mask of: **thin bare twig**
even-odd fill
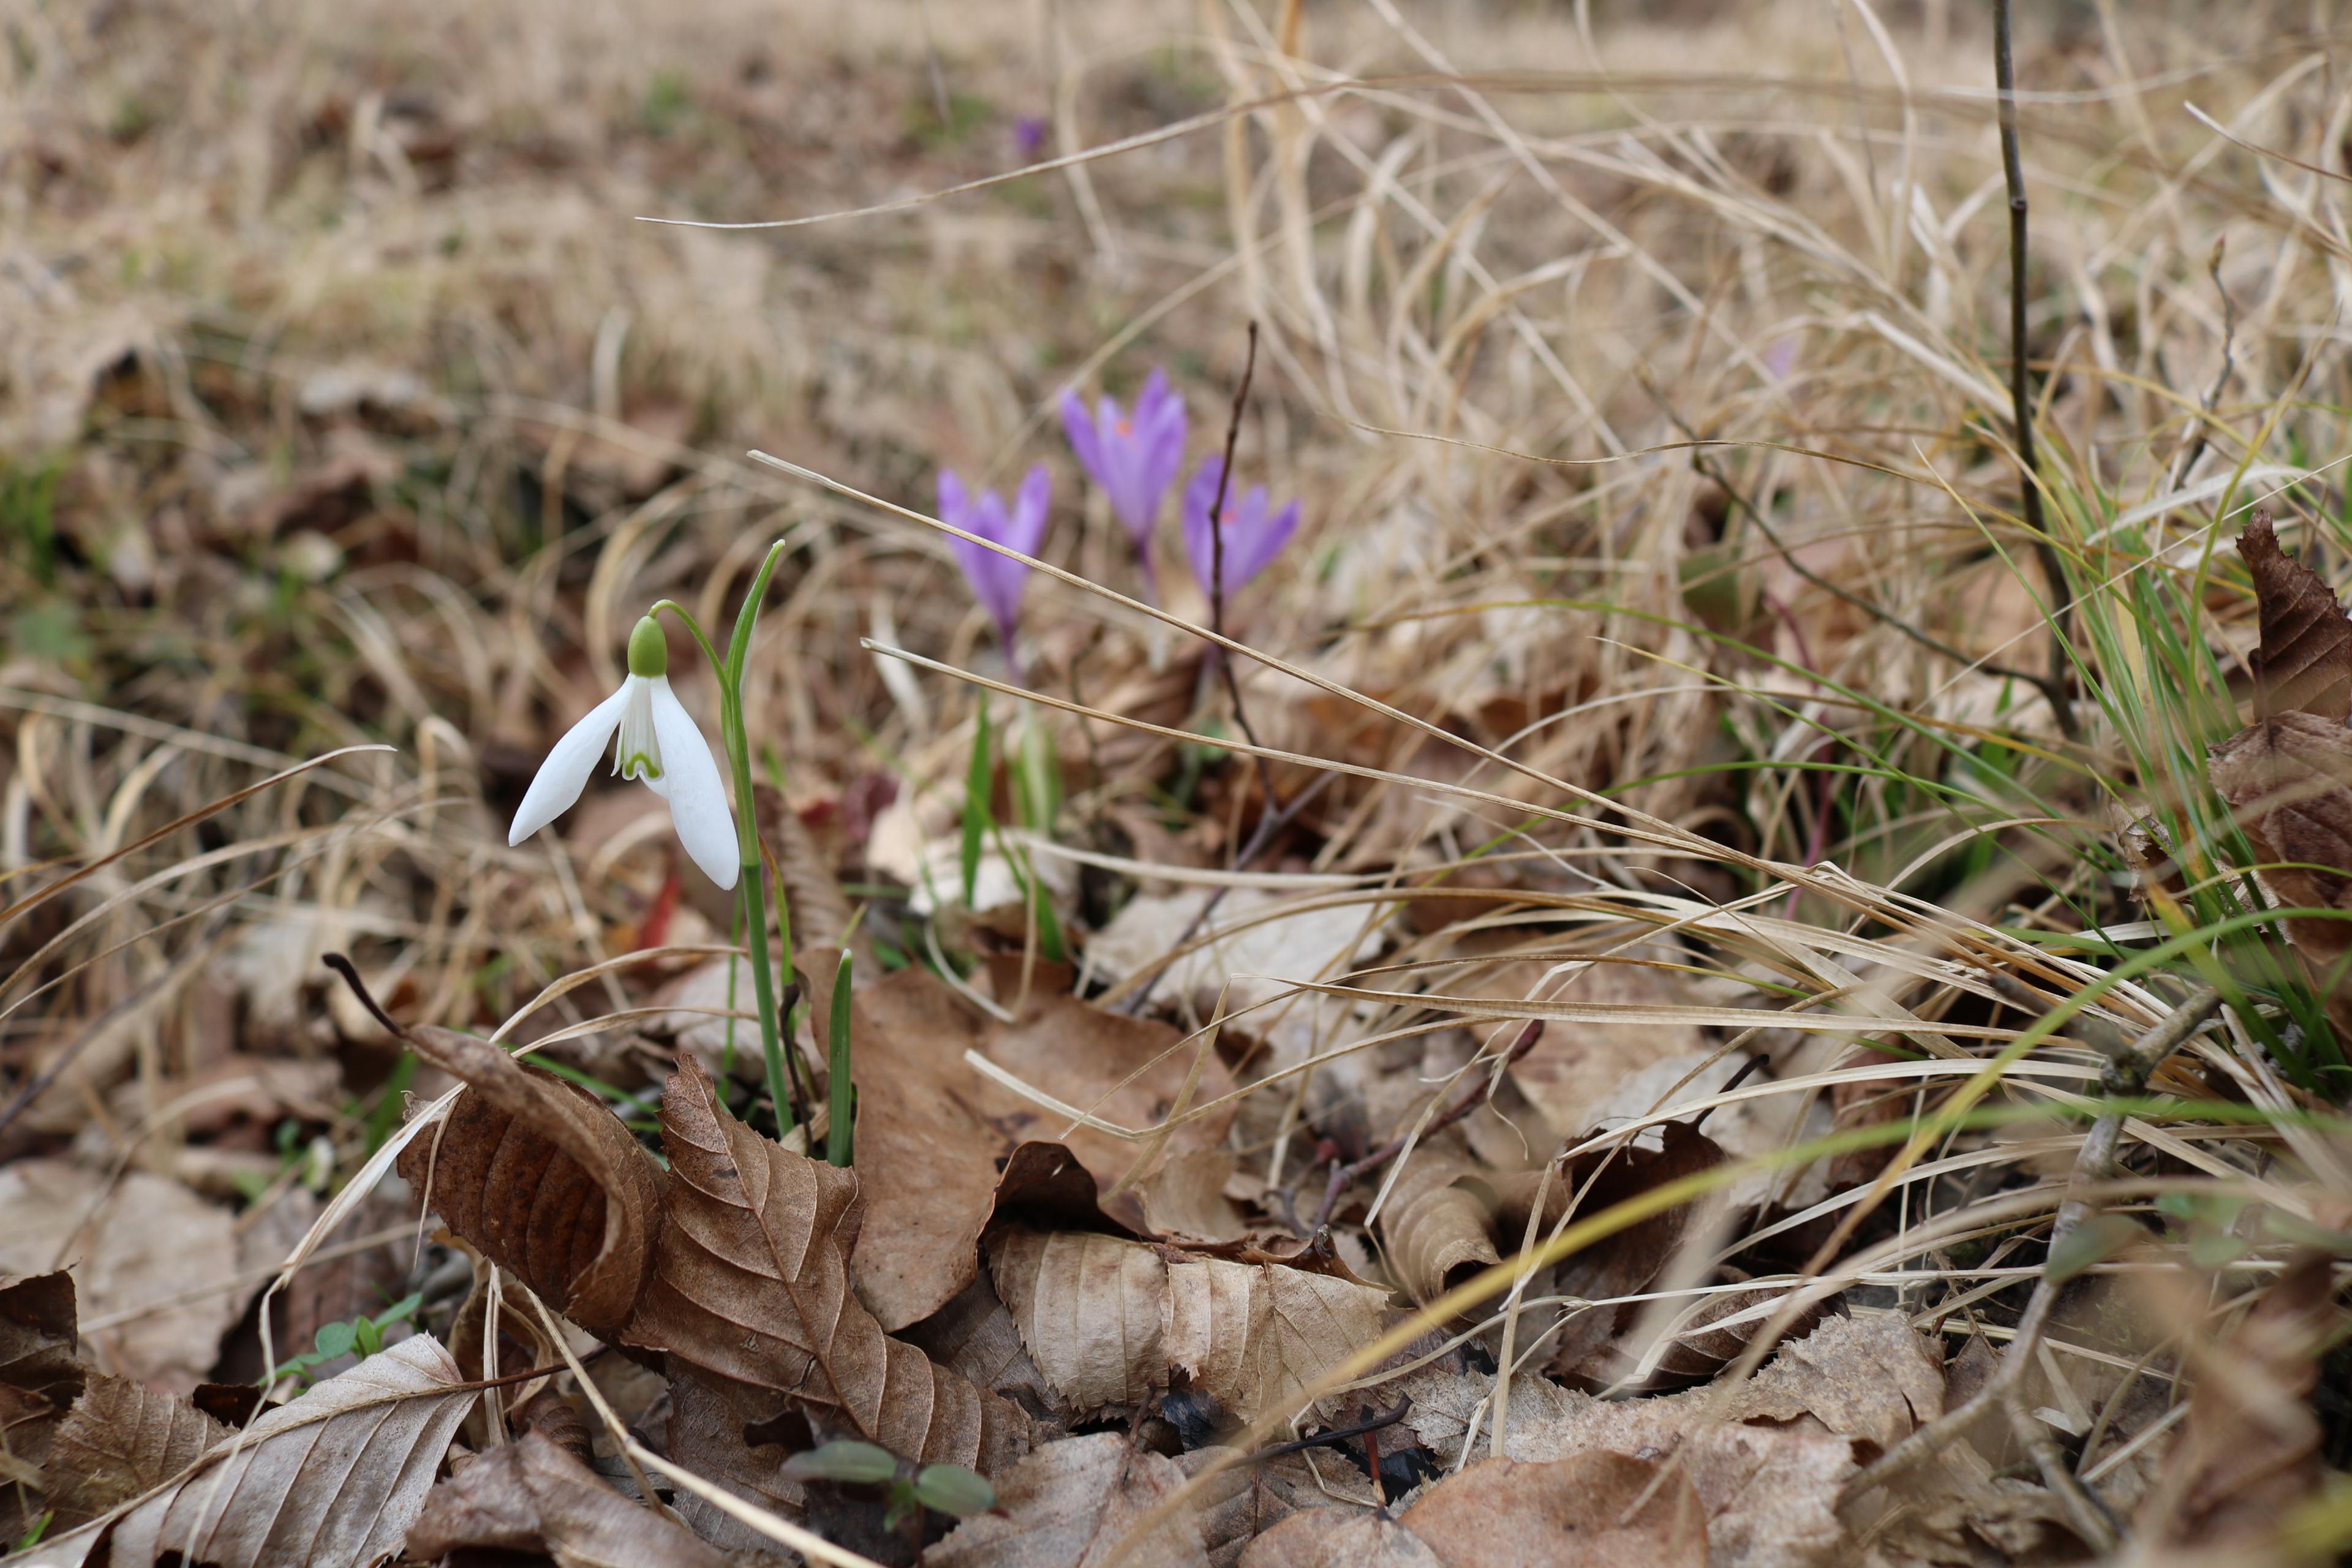
[[[2040,492],[2032,414],[2027,349],[2028,197],[2022,172],[2017,121],[2010,0],[1995,0],[1995,61],[2000,136],[2010,216],[2011,259],[2011,395],[2021,477],[2021,517],[2049,585],[2053,639],[2049,694],[2061,729],[2069,740],[2079,740],[2082,733],[2070,700],[2072,599],[2063,561],[2048,531]]]

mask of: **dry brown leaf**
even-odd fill
[[[1237,1240],[1249,1232],[1247,1218],[1224,1191],[1237,1166],[1232,1150],[1221,1146],[1190,1150],[1172,1154],[1135,1188],[1142,1219],[1151,1235],[1214,1244]]]
[[[911,1344],[887,1337],[850,1289],[848,1260],[863,1216],[856,1174],[793,1153],[742,1126],[716,1099],[709,1079],[688,1054],[665,1090],[661,1121],[671,1172],[655,1275],[625,1336],[630,1343],[668,1352],[672,1365],[712,1383],[748,1424],[764,1423],[797,1405],[907,1458],[1001,1472],[1028,1446],[1029,1421],[1016,1407],[938,1366]]]
[[[1448,1568],[1546,1568],[1570,1563],[1581,1568],[1703,1568],[1708,1561],[1705,1512],[1689,1479],[1675,1467],[1598,1449],[1545,1464],[1499,1458],[1484,1460],[1433,1487],[1402,1520]]]
[[[965,1291],[922,1322],[909,1327],[904,1336],[940,1364],[982,1387],[1021,1405],[1034,1417],[1044,1417],[1060,1407],[1061,1400],[1024,1345],[1013,1316],[998,1296],[985,1270]]]
[[[764,784],[753,785],[755,816],[761,838],[768,847],[782,881],[790,918],[793,943],[797,954],[810,954],[813,950],[839,948],[850,929],[853,913],[830,862],[806,824],[778,790]],[[809,971],[822,990],[831,976],[830,963]],[[861,972],[867,960],[861,953],[858,961]]]
[[[1573,1205],[1579,1215],[1598,1214],[1658,1186],[1720,1165],[1724,1157],[1717,1144],[1685,1122],[1664,1123],[1658,1150],[1633,1147],[1591,1151],[1545,1181],[1541,1171],[1498,1178],[1501,1235],[1517,1241],[1540,1193],[1545,1208],[1539,1228],[1548,1232]],[[1592,1300],[1629,1297],[1648,1289],[1675,1254],[1696,1209],[1685,1204],[1654,1215],[1575,1254],[1555,1272],[1554,1288],[1560,1294]],[[1599,1386],[1627,1369],[1616,1341],[1639,1318],[1639,1306],[1586,1310],[1570,1317],[1559,1334],[1549,1370],[1558,1374]]]
[[[1391,1188],[1380,1220],[1390,1266],[1401,1284],[1417,1303],[1427,1303],[1499,1258],[1491,1235],[1495,1214],[1495,1191],[1470,1163],[1441,1150],[1425,1150],[1408,1160]]]
[[[2214,751],[2208,764],[2212,784],[2232,808],[2263,864],[2259,875],[2277,902],[2290,908],[2352,909],[2352,732],[2340,721],[2291,710],[2242,730]],[[2285,921],[2289,938],[2326,990],[2342,989],[2327,984],[2352,947],[2352,922],[2322,917],[2299,917]]]
[[[2346,1315],[2336,1304],[2332,1265],[2326,1255],[2308,1250],[2295,1258],[2226,1341],[2201,1354],[2183,1433],[2167,1458],[2164,1478],[2140,1518],[2141,1528],[2150,1541],[2211,1548],[2242,1547],[2273,1538],[2284,1516],[2316,1495],[2326,1473],[2320,1453],[2321,1426],[2310,1405],[2323,1352],[2339,1341]]]
[[[2324,579],[2305,563],[2281,552],[2267,510],[2258,510],[2237,542],[2251,573],[2258,602],[2260,631],[2257,718],[2265,719],[2298,710],[2343,725],[2352,715],[2352,624]]]
[[[1291,1514],[1252,1542],[1238,1559],[1242,1568],[1439,1568],[1443,1561],[1406,1525],[1381,1513],[1314,1508]]]
[[[467,1548],[544,1554],[562,1568],[638,1568],[657,1563],[667,1568],[733,1568],[733,1559],[667,1518],[622,1497],[579,1460],[539,1431],[469,1460],[431,1491],[421,1514],[406,1533],[407,1555],[433,1561]]]
[[[1320,1373],[1379,1335],[1389,1316],[1386,1292],[1350,1280],[1276,1264],[1203,1258],[1171,1262],[1155,1248],[1087,1231],[1045,1233],[1015,1225],[991,1237],[990,1271],[1036,1363],[1060,1394],[1081,1412],[1135,1405],[1181,1372],[1193,1388],[1244,1421],[1291,1404]]]
[[[94,1376],[58,1426],[47,1462],[48,1502],[57,1511],[56,1529],[81,1524],[172,1479],[230,1432],[182,1396],[122,1379]]]
[[[1139,1516],[1181,1487],[1185,1479],[1176,1465],[1160,1455],[1133,1448],[1118,1434],[1099,1434],[1047,1444],[1028,1456],[998,1483],[1001,1515],[980,1515],[966,1521],[923,1556],[926,1568],[1095,1568],[1105,1562]],[[1165,1523],[1122,1560],[1135,1568],[1208,1568],[1197,1524],[1188,1514]]]
[[[1015,1077],[1066,1103],[1129,1128],[1149,1128],[1176,1110],[1180,1100],[1195,1107],[1221,1098],[1235,1088],[1229,1071],[1204,1037],[1189,1041],[1172,1026],[1156,1020],[1118,1015],[1064,994],[1034,994],[1016,1023],[993,1025],[981,1047],[984,1055]],[[1077,1156],[1107,1192],[1125,1176],[1147,1147],[1080,1126],[989,1080],[979,1079],[974,1106],[1003,1131],[1007,1144],[1035,1140],[1061,1142]],[[1177,1129],[1165,1142],[1169,1154],[1222,1147],[1236,1110],[1230,1106]],[[1197,1063],[1198,1078],[1186,1091]]]
[[[1622,1080],[1659,1060],[1711,1048],[1702,1029],[1679,1022],[1610,1024],[1545,1022],[1538,1038],[1509,1068],[1514,1080],[1559,1137],[1577,1140],[1591,1131],[1598,1113]],[[1528,996],[1580,1003],[1646,1005],[1664,1007],[1689,1000],[1675,989],[1675,977],[1644,965],[1599,962],[1574,974],[1538,982],[1550,965],[1522,962],[1507,966],[1469,989],[1468,994]]]
[[[75,1354],[78,1341],[74,1283],[69,1273],[62,1270],[31,1277],[0,1278],[0,1542],[15,1542],[48,1506],[40,1489],[56,1430],[68,1406],[83,1388],[89,1372]]]
[[[741,1420],[721,1396],[691,1377],[672,1381],[660,1447],[665,1456],[740,1500],[794,1522],[803,1522],[807,1495],[801,1483],[783,1475],[781,1468],[790,1456],[780,1443],[749,1441]],[[675,1495],[673,1507],[690,1530],[701,1539],[727,1551],[766,1553],[776,1548],[773,1540],[698,1494],[681,1489]]]
[[[1232,1568],[1255,1540],[1294,1513],[1310,1510],[1354,1511],[1350,1503],[1325,1489],[1304,1451],[1242,1462],[1238,1450],[1213,1445],[1179,1454],[1175,1462],[1188,1478],[1201,1481],[1192,1503],[1213,1568]],[[1204,1475],[1211,1466],[1223,1467]]]
[[[1945,1388],[1941,1361],[1928,1342],[1898,1314],[1865,1318],[1829,1317],[1805,1338],[1782,1343],[1772,1362],[1718,1406],[1728,1420],[1786,1422],[1808,1415],[1842,1436],[1885,1450],[1943,1412]],[[1680,1397],[1693,1399],[1713,1395],[1713,1390],[1699,1390]]]
[[[1082,1417],[1105,1409],[1135,1407],[1167,1381],[1167,1359],[1162,1351],[1167,1263],[1149,1247],[1095,1232],[1044,1232],[1010,1226],[990,1238],[989,1267],[997,1294],[1011,1313],[1033,1360],[1059,1397]]]
[[[71,1273],[62,1269],[44,1274],[0,1278],[0,1384],[50,1398],[62,1407],[80,1392],[88,1372],[75,1353],[78,1342],[76,1291]]]
[[[110,1568],[152,1568],[168,1556],[222,1568],[361,1568],[399,1550],[405,1529],[415,1518],[457,1426],[478,1396],[475,1389],[460,1385],[455,1363],[432,1337],[417,1334],[257,1417],[239,1443],[216,1446],[194,1469],[142,1500],[17,1558],[23,1568],[78,1568],[103,1542]]]
[[[422,1026],[406,1031],[407,1043],[425,1060],[467,1083],[443,1127],[409,1143],[397,1163],[400,1173],[455,1232],[492,1260],[514,1272],[551,1307],[594,1333],[610,1336],[627,1323],[648,1278],[660,1224],[661,1182],[645,1154],[615,1117],[590,1093],[527,1067],[496,1045],[449,1030]]]
[[[856,1152],[866,1216],[853,1259],[857,1294],[887,1331],[896,1331],[931,1314],[969,1287],[978,1275],[978,1241],[993,1207],[998,1157],[1007,1150],[1003,1135],[984,1121],[975,1106],[976,1080],[962,1054],[980,1044],[981,1031],[971,1008],[928,970],[911,966],[854,992],[851,1007],[853,1073],[857,1088]],[[821,984],[812,1007],[819,1038],[829,1029],[831,989]]]
[[[0,1167],[0,1213],[9,1219],[0,1229],[0,1273],[30,1274],[67,1267],[75,1278],[80,1313],[89,1320],[173,1300],[176,1303],[86,1335],[94,1362],[102,1369],[184,1394],[206,1377],[216,1359],[221,1337],[241,1313],[247,1296],[236,1288],[236,1255],[234,1222],[227,1209],[205,1202],[182,1184],[132,1170],[111,1185],[104,1174],[64,1160],[33,1159]],[[206,1285],[220,1289],[189,1299]]]

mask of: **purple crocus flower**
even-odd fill
[[[1047,121],[1040,115],[1030,113],[1017,117],[1012,130],[1012,138],[1016,154],[1024,163],[1034,162],[1045,143],[1048,129]]]
[[[940,519],[951,526],[1034,557],[1045,533],[1050,493],[1050,474],[1043,462],[1032,466],[1023,479],[1010,511],[995,490],[982,491],[975,499],[954,471],[943,468],[937,476]],[[1006,658],[1018,668],[1013,639],[1020,604],[1030,567],[967,540],[950,538],[958,561],[976,598],[994,619]]]
[[[1266,487],[1255,485],[1236,498],[1229,489],[1222,516],[1213,524],[1210,512],[1216,500],[1224,460],[1214,455],[1204,461],[1186,488],[1181,501],[1183,535],[1194,574],[1205,595],[1211,595],[1215,529],[1223,534],[1222,561],[1223,595],[1230,597],[1274,560],[1294,534],[1300,517],[1300,504],[1295,500],[1270,516]]]
[[[1178,476],[1188,430],[1188,415],[1181,397],[1170,388],[1165,372],[1155,368],[1137,397],[1131,417],[1123,415],[1116,401],[1105,395],[1091,416],[1075,392],[1065,392],[1061,408],[1067,438],[1086,473],[1105,491],[1114,512],[1131,537],[1148,581],[1153,577],[1150,546],[1152,533],[1164,496]]]

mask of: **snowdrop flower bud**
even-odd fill
[[[627,645],[628,676],[618,689],[556,742],[528,790],[509,834],[512,847],[575,805],[607,742],[615,740],[612,772],[641,781],[669,802],[675,829],[688,856],[722,889],[733,888],[740,868],[738,837],[719,771],[702,734],[673,692],[667,676],[667,641],[657,623],[649,616],[637,622]]]

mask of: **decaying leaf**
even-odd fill
[[[887,1331],[923,1320],[972,1284],[978,1273],[978,1240],[992,1211],[998,1157],[1006,1151],[1003,1135],[984,1121],[975,1104],[975,1077],[962,1058],[982,1037],[972,1009],[929,971],[909,966],[852,994],[853,1074],[857,1087],[856,1151],[866,1218],[853,1258],[857,1295]],[[827,1037],[831,991],[821,985],[812,1002],[818,1038]]]
[[[193,1468],[168,1485],[17,1560],[26,1568],[78,1568],[103,1545],[109,1568],[152,1568],[168,1558],[226,1568],[362,1568],[394,1552],[419,1511],[456,1428],[477,1396],[436,1340],[417,1334],[258,1417],[236,1443],[217,1445]]]
[[[1158,1454],[1134,1448],[1118,1434],[1099,1434],[1048,1444],[1032,1452],[998,1484],[1000,1515],[983,1514],[966,1521],[923,1557],[928,1568],[1093,1568],[1104,1563],[1139,1517],[1184,1483],[1177,1465]],[[1196,1522],[1181,1514],[1165,1524],[1123,1560],[1138,1568],[1208,1568]]]
[[[1444,1561],[1405,1524],[1379,1512],[1316,1509],[1293,1513],[1256,1538],[1239,1556],[1240,1568],[1440,1568]]]
[[[523,1279],[548,1304],[591,1331],[609,1336],[627,1323],[648,1278],[660,1223],[661,1183],[648,1161],[618,1120],[591,1094],[529,1068],[495,1045],[449,1030],[420,1026],[407,1032],[407,1041],[423,1058],[467,1083],[443,1127],[415,1140],[401,1153],[399,1172],[460,1237]]]
[[[422,1512],[405,1534],[410,1557],[434,1561],[466,1548],[544,1554],[562,1568],[635,1568],[657,1563],[667,1568],[732,1568],[734,1559],[666,1517],[622,1497],[576,1458],[538,1431],[465,1462],[429,1493]]]
[[[911,1344],[889,1338],[850,1289],[848,1259],[863,1217],[857,1175],[786,1151],[743,1126],[718,1101],[709,1079],[691,1056],[683,1057],[663,1096],[662,1130],[671,1170],[655,1275],[625,1336],[631,1344],[668,1352],[673,1370],[686,1369],[720,1391],[745,1423],[764,1423],[799,1404],[904,1458],[998,1473],[1028,1447],[1028,1423],[1018,1408],[938,1366]]]
[[[789,1456],[780,1443],[751,1441],[743,1423],[721,1396],[691,1377],[679,1377],[671,1384],[662,1448],[667,1457],[741,1500],[794,1521],[803,1518],[807,1494],[801,1483],[783,1474],[782,1468]],[[773,1541],[694,1491],[680,1489],[674,1498],[674,1509],[698,1538],[722,1549],[738,1552],[772,1552]]]
[[[2139,1523],[2150,1541],[2217,1548],[2246,1545],[2270,1538],[2294,1507],[2315,1495],[2326,1473],[2319,1448],[2322,1433],[2310,1404],[2325,1348],[2339,1342],[2346,1316],[2336,1301],[2333,1265],[2327,1256],[2311,1250],[2297,1257],[2225,1341],[2204,1351],[2182,1436],[2167,1458],[2163,1482],[2152,1492]]]
[[[1504,1458],[1486,1459],[1434,1486],[1402,1519],[1448,1568],[1528,1568],[1540,1563],[1575,1563],[1580,1568],[1704,1568],[1709,1560],[1705,1512],[1691,1481],[1674,1465],[1596,1449],[1544,1464]]]
[[[549,1385],[508,1415],[508,1425],[519,1440],[521,1434],[536,1431],[584,1464],[593,1460],[593,1442],[586,1421],[572,1401]]]
[[[1390,1190],[1381,1221],[1391,1268],[1414,1301],[1426,1304],[1480,1269],[1499,1261],[1492,1235],[1496,1194],[1469,1162],[1443,1151],[1429,1149],[1408,1160]]]
[[[998,1296],[990,1277],[984,1270],[965,1291],[922,1322],[910,1327],[904,1336],[940,1363],[979,1386],[1021,1405],[1034,1417],[1043,1417],[1058,1406],[1061,1401],[1024,1345],[1013,1318]]]
[[[1338,1510],[1344,1516],[1355,1513],[1354,1502],[1326,1489],[1305,1451],[1239,1462],[1236,1450],[1213,1444],[1183,1453],[1175,1458],[1180,1470],[1202,1483],[1192,1500],[1204,1546],[1213,1568],[1231,1568],[1260,1536],[1297,1512]],[[1339,1460],[1326,1455],[1326,1468]]]
[[[755,817],[761,837],[773,857],[782,879],[796,954],[806,954],[810,949],[839,949],[852,924],[852,911],[833,868],[809,828],[781,791],[764,784],[753,785]],[[830,973],[830,964],[819,963],[810,973]]]
[[[1550,965],[1524,961],[1507,965],[1469,988],[1467,994],[1658,1007],[1662,1012],[1655,1022],[1547,1022],[1535,1043],[1511,1065],[1511,1077],[1560,1137],[1577,1140],[1591,1131],[1604,1106],[1624,1079],[1658,1061],[1710,1048],[1704,1031],[1664,1011],[1688,999],[1675,991],[1673,975],[1640,963],[1597,963],[1571,974],[1542,978]]]
[[[2212,784],[2232,808],[2262,863],[2259,874],[2278,902],[2291,909],[2352,909],[2352,732],[2341,721],[2289,710],[2242,730],[2213,752],[2208,766]],[[2285,921],[2289,939],[2324,984],[2336,978],[2352,942],[2352,921],[2303,915]]]
[[[1661,1126],[1662,1146],[1654,1150],[1635,1146],[1591,1151],[1545,1179],[1541,1171],[1498,1179],[1501,1233],[1516,1243],[1541,1194],[1540,1229],[1548,1231],[1573,1208],[1580,1215],[1598,1214],[1660,1185],[1721,1164],[1723,1152],[1712,1141],[1685,1122],[1675,1121]],[[1601,1301],[1634,1295],[1647,1289],[1674,1257],[1690,1223],[1695,1205],[1685,1205],[1654,1215],[1572,1256],[1555,1273],[1554,1289],[1559,1295]],[[1615,1348],[1618,1338],[1639,1316],[1639,1307],[1631,1305],[1582,1311],[1570,1318],[1559,1332],[1550,1365],[1554,1373],[1598,1386],[1626,1369]]]
[[[2352,624],[2325,581],[2304,562],[2285,555],[2280,549],[2268,510],[2259,509],[2236,542],[2252,576],[2258,602],[2260,638],[2257,720],[2294,712],[2315,715],[2342,726],[2352,714]]]
[[[99,1367],[180,1392],[190,1391],[211,1372],[222,1335],[241,1313],[244,1299],[236,1288],[236,1235],[231,1215],[179,1183],[136,1170],[110,1184],[107,1174],[65,1160],[31,1159],[14,1162],[0,1171],[0,1273],[34,1274],[67,1267],[75,1277],[79,1310],[87,1321],[144,1306],[156,1309],[86,1335]],[[206,1284],[221,1288],[191,1300]]]
[[[87,1370],[75,1355],[78,1340],[76,1289],[71,1273],[62,1269],[39,1275],[0,1277],[0,1385],[43,1395],[63,1405],[81,1391]]]
[[[230,1434],[228,1428],[200,1411],[184,1397],[121,1378],[93,1376],[58,1426],[46,1468],[50,1483],[47,1500],[57,1511],[56,1527],[66,1528],[85,1522],[172,1479]]]
[[[1152,1247],[1090,1232],[1043,1232],[1014,1225],[991,1237],[990,1270],[1032,1356],[1060,1394],[1080,1411],[1134,1405],[1181,1371],[1193,1388],[1244,1421],[1294,1400],[1317,1376],[1381,1333],[1389,1314],[1385,1291],[1346,1279],[1276,1264],[1202,1258],[1171,1262]]]

